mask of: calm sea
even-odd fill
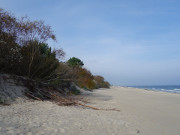
[[[160,91],[168,92],[175,93],[180,93],[180,85],[158,85],[152,86],[154,85],[150,86],[128,86],[130,87],[139,88],[148,89],[146,90]]]

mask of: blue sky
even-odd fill
[[[52,27],[57,37],[58,42],[56,43],[50,42],[50,46],[58,48],[63,48],[66,53],[66,57],[65,60],[74,56],[80,58],[85,63],[85,67],[89,69],[94,74],[99,74],[104,76],[107,81],[114,85],[157,85],[180,84],[180,14],[180,1],[176,0],[0,0],[0,7],[9,10],[17,16],[23,16],[28,15],[33,20],[43,20]]]

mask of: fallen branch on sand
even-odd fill
[[[71,105],[77,106],[81,106],[95,110],[99,110],[110,111],[117,111],[119,112],[120,110],[114,108],[112,109],[106,109],[98,108],[91,106],[81,103],[79,102],[83,100],[79,98],[73,99],[75,98],[71,98],[65,97],[67,98],[54,94],[56,93],[50,92],[48,89],[48,93],[46,90],[46,92],[39,89],[37,89],[39,92],[40,93],[43,95],[42,92],[45,92],[46,93],[46,97],[50,97],[48,98],[51,99],[51,100],[57,102],[55,103],[61,106],[73,106]],[[34,96],[33,93],[27,92],[26,93],[27,96],[36,100],[43,101],[43,100],[38,97]]]
[[[77,102],[79,101],[75,101],[72,99],[64,98],[51,93],[53,98],[55,98],[55,101],[57,101],[57,104],[60,105],[67,105],[65,106],[74,105],[81,106],[95,110],[99,110],[110,111],[118,111],[119,113],[120,110],[114,108],[112,109],[103,109],[94,107],[84,104]]]
[[[87,101],[81,96],[82,97],[76,96],[64,96],[63,93],[63,89],[62,91],[59,87],[58,89],[56,88],[48,87],[50,86],[46,83],[42,83],[44,82],[39,83],[34,80],[19,76],[12,76],[13,80],[15,80],[16,85],[18,85],[28,88],[26,89],[25,90],[25,95],[30,98],[32,99],[41,101],[48,100],[52,101],[59,105],[64,106],[80,106],[91,109],[96,110],[113,111],[119,111],[117,112],[121,111],[117,109],[104,109],[95,107],[88,105],[87,106]],[[11,79],[6,77],[2,79]],[[8,104],[2,103],[4,104],[2,105],[10,105]]]

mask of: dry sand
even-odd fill
[[[115,111],[111,111],[95,110],[74,106],[68,107],[60,107],[53,103],[47,101],[45,102],[36,101],[34,102],[30,101],[18,103],[14,104],[10,106],[0,106],[0,134],[3,135],[11,134],[13,135],[20,134],[35,135],[33,134],[44,135],[64,135],[131,135],[137,134],[142,135],[180,135],[180,94],[176,94],[163,92],[157,92],[144,90],[140,89],[130,88],[117,87],[113,87],[110,89],[104,89],[96,90],[93,92],[86,92],[86,97],[90,99],[89,105],[100,108],[115,108],[121,110],[120,112]]]

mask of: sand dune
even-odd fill
[[[180,123],[180,94],[176,94],[150,91],[132,88],[113,87],[110,89],[102,89],[91,92],[86,93],[85,95],[90,101],[89,105],[100,108],[108,109],[109,108],[115,108],[121,110],[120,112],[115,111],[111,111],[95,110],[74,106],[68,107],[61,107],[51,102],[29,101],[11,105],[12,106],[0,106],[0,135],[19,134],[29,134],[27,135],[36,134],[41,135],[48,134],[57,135],[61,134],[68,135],[101,135],[132,135],[136,134],[145,135],[180,135],[180,129],[179,127]]]

